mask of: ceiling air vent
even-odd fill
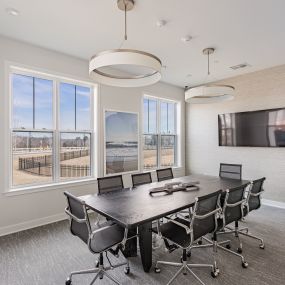
[[[243,68],[249,67],[251,66],[247,63],[244,63],[240,64],[233,66],[229,67],[233,70],[237,70]]]

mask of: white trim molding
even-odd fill
[[[67,219],[67,217],[65,213],[62,213],[58,214],[41,218],[32,220],[17,224],[15,224],[3,227],[0,228],[0,236],[2,236],[26,230],[40,226],[46,225],[52,223],[60,221]]]
[[[266,199],[262,199],[262,204],[264,205],[278,208],[285,209],[285,202],[280,202]]]

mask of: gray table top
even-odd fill
[[[125,189],[121,191],[111,192],[100,195],[95,194],[78,197],[86,202],[87,207],[102,215],[115,221],[122,226],[130,228],[146,223],[187,208],[193,205],[196,197],[203,196],[216,191],[230,189],[250,182],[246,180],[236,180],[204,175],[191,175],[160,182],[156,182],[144,185],[131,189]],[[183,191],[175,192],[169,195],[165,194],[161,194],[149,195],[149,189],[165,185],[166,183],[175,182],[195,182],[198,181],[199,190]]]

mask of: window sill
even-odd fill
[[[10,196],[15,196],[19,195],[37,193],[37,192],[50,191],[66,188],[66,186],[73,187],[85,185],[92,183],[96,183],[97,179],[95,178],[87,178],[89,179],[85,179],[74,181],[67,181],[56,183],[50,184],[40,185],[11,189],[8,191],[3,192],[2,194],[9,197]]]

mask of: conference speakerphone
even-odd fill
[[[194,191],[199,190],[199,186],[197,186],[199,183],[199,181],[194,181],[196,182],[188,182],[184,183],[180,182],[176,182],[166,183],[164,186],[152,188],[149,190],[149,194],[151,195],[157,193],[165,192],[167,194],[171,194],[178,191]]]

